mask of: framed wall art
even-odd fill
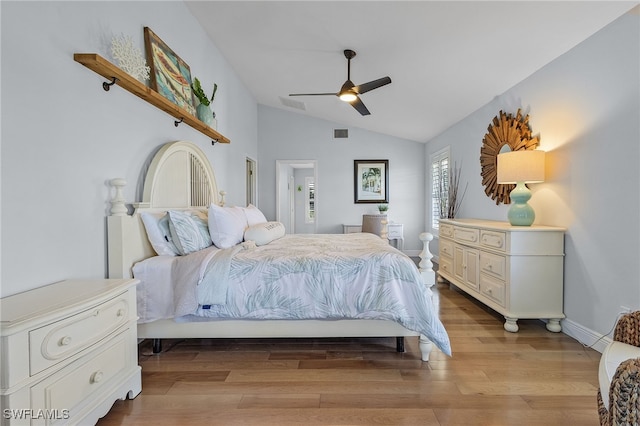
[[[388,160],[354,160],[354,203],[388,203],[389,199],[388,180],[389,180],[388,171],[389,164]]]
[[[196,113],[191,85],[192,81],[190,69],[188,65],[171,49],[148,27],[144,27],[144,35],[147,61],[151,69],[150,78],[151,88],[191,114],[195,116]]]

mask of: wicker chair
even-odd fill
[[[615,328],[613,337],[614,343],[611,343],[603,353],[600,364],[600,388],[597,395],[598,409],[601,425],[640,425],[640,352],[636,352],[634,348],[630,348],[614,342],[640,347],[640,310],[622,316],[618,321]],[[611,378],[606,406],[603,400],[603,388],[609,381],[603,379],[603,370],[607,361],[611,362],[611,358],[615,358],[616,354],[610,354],[609,348],[613,352],[618,352],[617,356],[622,359],[621,363],[614,361],[618,366],[610,369],[615,368],[615,372]],[[625,360],[626,356],[620,357],[620,353],[633,354],[631,358]],[[622,351],[618,351],[621,347]]]
[[[375,234],[379,236],[384,239],[388,238],[387,237],[387,215],[381,214],[364,214],[362,220],[362,232]]]

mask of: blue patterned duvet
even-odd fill
[[[391,246],[384,240],[372,234],[358,234],[288,235],[259,247],[247,245],[226,250],[210,249],[175,260],[173,268],[174,282],[180,282],[181,289],[176,289],[177,315],[191,314],[211,318],[240,319],[381,319],[394,321],[409,329],[423,334],[447,354],[451,354],[448,336],[435,310],[431,297],[431,290],[426,287],[417,268],[411,259]],[[187,270],[199,272],[187,273],[188,277],[183,276]],[[219,286],[204,289],[197,286]],[[212,266],[217,260],[220,264]]]

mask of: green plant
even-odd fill
[[[206,95],[203,90],[200,82],[198,78],[194,78],[194,80],[191,86],[194,94],[198,99],[200,103],[208,107],[213,100],[214,100],[218,86],[214,83],[213,91],[210,100]]]
[[[379,204],[378,207],[378,209],[380,213],[384,213],[388,211],[389,207],[388,204]]]

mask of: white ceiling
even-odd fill
[[[186,1],[188,6],[258,103],[332,121],[346,127],[357,127],[415,141],[426,142],[529,76],[637,5],[638,1],[477,1]],[[289,93],[337,92],[347,78],[347,61],[342,53],[344,49],[354,49],[358,55],[351,61],[351,79],[356,85],[386,76],[392,77],[391,84],[361,95],[362,100],[372,113],[363,117],[352,107],[333,96],[287,97]],[[282,104],[280,98],[304,103],[305,111]]]

